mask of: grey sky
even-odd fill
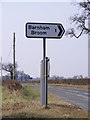
[[[9,3],[4,2],[3,4],[2,2],[2,41],[3,39],[2,46],[2,52],[3,62],[12,62],[12,51],[9,57],[8,56],[12,44],[13,32],[17,33],[16,34],[16,62],[17,60],[19,66],[18,70],[24,70],[24,72],[29,74],[34,77],[38,76],[39,78],[40,74],[40,60],[41,62],[43,56],[42,39],[31,38],[29,39],[25,37],[25,26],[26,22],[43,22],[56,23],[60,23],[64,26],[65,30],[70,27],[70,23],[69,18],[71,16],[78,11],[77,7],[72,5],[70,2],[57,2],[59,3],[53,2],[47,2],[43,3],[39,2],[34,2],[32,3],[28,2],[22,3],[24,2],[17,3],[13,3],[9,2]],[[47,56],[50,57],[50,71],[51,75],[56,75],[68,77],[71,76],[83,74],[81,75],[86,76],[88,75],[88,37],[87,35],[83,35],[80,39],[70,38],[64,35],[61,39],[47,39]]]

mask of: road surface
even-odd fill
[[[71,103],[72,104],[79,106],[81,108],[88,110],[88,107],[90,107],[90,105],[88,105],[88,97],[90,97],[90,93],[88,93],[88,90],[84,89],[73,88],[65,87],[50,86],[49,87],[49,92],[54,94],[60,97],[61,98],[62,98],[67,101]]]
[[[48,92],[54,94],[59,97],[62,98],[72,104],[76,105],[81,108],[88,110],[90,110],[90,102],[89,104],[90,98],[90,92],[88,92],[88,89],[73,88],[69,87],[54,86],[48,86]],[[35,84],[31,85],[35,87],[39,87],[41,86],[37,84],[33,85]],[[28,86],[27,83],[26,86]]]

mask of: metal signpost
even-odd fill
[[[29,38],[43,38],[43,60],[41,62],[41,74],[40,72],[41,76],[40,74],[41,82],[40,81],[41,85],[41,93],[40,97],[41,99],[41,103],[43,106],[44,104],[46,108],[47,107],[48,101],[48,81],[47,83],[50,71],[50,64],[49,59],[50,58],[46,57],[46,38],[56,38],[60,39],[63,35],[65,31],[62,25],[63,24],[55,23],[37,23],[29,22],[27,23],[26,24],[26,37]]]

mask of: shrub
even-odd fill
[[[2,83],[2,85],[11,91],[16,90],[20,90],[22,87],[21,83],[15,80],[3,80]]]

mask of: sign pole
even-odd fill
[[[47,67],[46,63],[47,59],[45,57],[45,108],[47,108],[47,100],[48,102],[47,98],[48,100],[47,94],[48,96],[48,88],[47,75]]]
[[[43,38],[43,60],[45,60],[46,54],[46,40],[47,39]]]
[[[44,75],[45,87],[45,108],[47,108],[47,82],[46,69],[46,38],[43,38],[43,54],[44,66]]]

